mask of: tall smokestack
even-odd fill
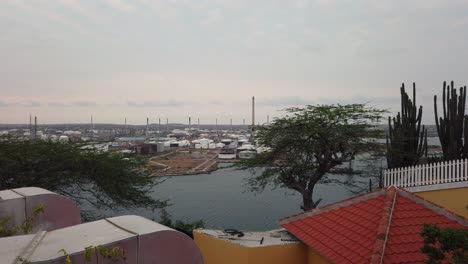
[[[218,134],[218,120],[216,117],[216,123],[215,121],[216,127],[216,134]]]
[[[148,136],[149,128],[149,118],[147,117],[146,132],[146,136]]]
[[[189,117],[189,132],[191,129],[191,117]]]
[[[127,126],[127,119],[125,116],[125,132],[123,133],[127,134],[128,133]]]
[[[37,116],[35,116],[34,119],[34,134],[33,138],[36,139],[37,137]]]
[[[245,127],[245,118],[243,118],[243,124]]]
[[[253,95],[252,100],[252,130],[255,130],[255,98]]]
[[[233,130],[232,117],[230,120],[231,132],[233,132]]]
[[[161,131],[161,118],[159,118],[158,123],[158,133],[162,132]]]
[[[91,114],[91,129],[94,129],[93,117]]]
[[[267,115],[267,124],[269,124],[269,115]]]
[[[166,133],[168,131],[169,127],[168,117],[167,119],[166,117]]]
[[[198,119],[198,128],[196,129],[200,130],[200,119],[198,117],[197,121]]]

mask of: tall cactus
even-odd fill
[[[413,100],[411,100],[405,90],[404,83],[400,89],[401,93],[401,110],[393,120],[390,116],[388,119],[389,130],[387,138],[387,167],[392,168],[415,165],[419,162],[422,157],[427,155],[427,132],[423,124],[421,127],[422,113],[422,105],[417,110],[415,97],[416,95],[416,86],[413,82]]]
[[[468,158],[468,144],[464,145],[463,138],[468,139],[468,119],[465,115],[466,93],[466,86],[459,89],[459,95],[457,95],[457,91],[454,87],[454,82],[452,81],[449,87],[444,81],[443,86],[443,93],[442,97],[443,107],[443,117],[438,117],[437,102],[437,95],[434,96],[434,106],[436,126],[441,145],[442,146],[443,156],[445,160],[451,160],[463,158]]]

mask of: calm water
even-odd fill
[[[156,186],[151,194],[156,199],[169,199],[172,205],[166,209],[171,214],[173,219],[187,220],[191,221],[202,219],[207,228],[233,228],[245,230],[267,230],[278,228],[277,220],[290,215],[301,212],[299,208],[301,201],[301,197],[286,189],[266,190],[262,193],[254,193],[247,191],[244,178],[250,176],[249,171],[238,171],[228,168],[222,168],[210,174],[171,177],[164,182]],[[321,205],[335,202],[353,195],[343,186],[318,184],[315,188],[314,199],[323,198]],[[137,214],[152,219],[158,219],[158,215],[148,210],[135,208],[131,210],[121,210],[112,212],[111,214]]]
[[[267,189],[261,193],[255,193],[249,192],[244,179],[250,176],[250,171],[238,171],[228,168],[222,168],[210,174],[171,177],[164,182],[154,187],[151,194],[156,199],[169,199],[171,204],[166,210],[172,215],[172,219],[193,221],[202,219],[208,228],[233,228],[245,230],[267,230],[278,228],[277,220],[290,215],[301,212],[300,207],[301,197],[293,191],[279,188],[274,190]],[[315,188],[314,199],[322,198],[321,206],[347,198],[353,195],[348,189],[340,185],[330,184],[318,184]],[[138,208],[101,212],[105,216],[128,214],[136,214],[152,219],[159,220],[158,212],[153,212],[149,210]],[[437,146],[438,138],[428,138],[429,143]],[[352,167],[359,168],[359,162],[355,162]],[[377,167],[381,167],[381,163],[376,163]]]

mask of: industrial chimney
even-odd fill
[[[147,117],[146,132],[146,136],[148,136],[149,130],[149,118]]]
[[[33,138],[36,139],[37,139],[37,116],[35,116],[34,119],[34,134]]]
[[[253,95],[252,100],[252,131],[255,130],[255,98]]]

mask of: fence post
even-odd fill
[[[463,169],[464,167],[463,174],[463,180],[466,180],[464,181],[468,180],[468,159],[465,159],[463,163],[464,163],[463,166],[464,164]]]
[[[422,170],[424,165],[418,165],[417,168],[415,178],[414,185],[412,186],[416,186],[420,185],[420,180],[421,170]]]
[[[438,177],[439,173],[439,162],[437,162],[432,164],[431,163],[431,168],[429,173],[430,177],[426,183],[427,184],[433,184]]]

